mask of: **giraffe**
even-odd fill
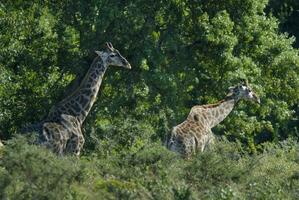
[[[242,99],[252,100],[260,104],[260,99],[252,90],[249,86],[247,81],[244,81],[244,83],[229,88],[229,92],[225,98],[217,103],[213,104],[203,105],[197,105],[191,108],[191,110],[186,120],[172,129],[171,136],[167,143],[167,147],[168,149],[177,153],[186,158],[190,158],[190,156],[195,154],[198,150],[199,151],[203,152],[208,145],[213,144],[214,139],[214,135],[211,130],[214,127],[224,120],[229,114],[233,109],[237,102]]]
[[[74,154],[79,156],[84,143],[84,138],[81,129],[83,123],[95,102],[105,72],[109,66],[118,66],[131,69],[130,63],[121,55],[117,49],[113,48],[112,43],[106,43],[106,51],[95,51],[97,56],[93,61],[89,69],[78,87],[69,95],[57,104],[51,108],[46,119],[31,128],[31,130],[37,131],[39,135],[37,143],[45,146],[52,150],[59,155],[68,154]]]

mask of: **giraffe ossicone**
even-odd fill
[[[130,63],[122,56],[118,50],[114,48],[110,42],[107,42],[105,51],[96,51],[97,56],[93,61],[89,69],[78,87],[71,93],[67,95],[64,99],[54,106],[52,108],[45,120],[24,131],[29,132],[37,131],[39,135],[38,143],[44,145],[60,155],[69,154],[74,154],[79,156],[84,144],[84,138],[81,129],[83,123],[91,109],[96,99],[104,75],[109,65],[110,66],[119,66],[124,68],[131,69]]]
[[[260,99],[252,90],[246,81],[243,83],[229,88],[229,92],[226,97],[222,100],[215,104],[201,105],[193,106],[186,120],[177,126],[173,127],[170,138],[167,142],[167,148],[187,158],[199,151],[201,152],[205,150],[207,147],[213,143],[215,137],[211,130],[214,127],[224,120],[229,114],[233,109],[235,105],[238,101],[242,99],[251,100],[256,102],[260,104]]]

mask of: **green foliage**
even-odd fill
[[[299,159],[298,154],[299,144],[291,140],[276,144],[266,144],[262,153],[255,155],[249,155],[243,149],[240,143],[234,143],[224,140],[218,141],[213,149],[198,155],[189,160],[182,159],[159,144],[152,144],[135,152],[122,157],[115,155],[108,157],[87,156],[80,159],[69,157],[58,157],[40,147],[28,145],[23,138],[10,140],[6,145],[3,156],[0,160],[0,199],[294,199],[298,196],[299,177]]]
[[[251,0],[241,1],[169,1],[163,2],[142,0],[125,2],[93,0],[95,1],[58,2],[52,1],[36,2],[0,3],[1,22],[0,55],[0,83],[0,134],[2,138],[9,138],[25,125],[39,120],[46,115],[51,106],[62,98],[66,87],[76,75],[81,76],[86,72],[93,57],[95,49],[99,50],[105,41],[111,41],[128,59],[133,67],[132,71],[124,71],[112,68],[108,70],[97,102],[85,125],[86,134],[99,141],[108,136],[107,144],[117,138],[111,133],[122,134],[123,140],[139,141],[135,138],[123,138],[130,131],[118,131],[128,125],[116,125],[126,120],[130,124],[136,123],[143,130],[149,128],[152,140],[164,140],[172,127],[184,119],[193,105],[214,102],[224,97],[228,87],[239,82],[240,78],[247,78],[262,99],[262,106],[246,102],[242,102],[228,119],[216,129],[216,133],[246,142],[249,150],[254,151],[260,142],[283,139],[289,135],[298,134],[298,124],[299,64],[298,51],[292,47],[294,39],[278,32],[278,24],[275,18],[266,16],[264,12],[266,1]],[[85,147],[90,153],[95,147],[95,141],[91,139]],[[143,138],[139,143],[147,143],[148,138]],[[106,128],[102,123],[109,123]]]
[[[73,158],[58,158],[42,148],[29,145],[21,139],[12,140],[1,150],[0,171],[0,191],[3,199],[105,199],[295,199],[298,194],[298,144],[279,142],[291,136],[292,140],[298,140],[299,92],[299,63],[298,50],[293,47],[295,39],[280,31],[291,30],[280,27],[284,24],[289,24],[290,15],[290,7],[296,8],[297,4],[287,0],[285,16],[280,10],[281,6],[273,1],[267,6],[267,0],[239,0],[165,1],[139,0],[135,1],[97,0],[60,1],[46,0],[42,1],[2,1],[0,5],[0,140],[12,138],[18,134],[18,130],[28,124],[40,121],[54,104],[63,98],[75,85],[88,68],[94,56],[94,50],[101,50],[105,41],[110,41],[129,61],[134,69],[126,71],[112,67],[106,73],[98,99],[84,125],[85,140],[84,155],[79,161]],[[213,103],[225,96],[228,87],[240,82],[241,78],[246,78],[261,98],[261,105],[243,101],[238,104],[232,114],[212,131],[240,143],[219,142],[214,149],[197,156],[190,161],[182,160],[162,146],[172,127],[185,119],[191,107],[197,104]],[[270,10],[278,19],[269,14]]]
[[[59,199],[63,196],[65,197],[73,195],[70,189],[70,183],[80,179],[81,176],[80,165],[77,160],[69,158],[70,159],[62,159],[55,156],[47,150],[36,146],[29,146],[24,139],[16,139],[11,141],[6,145],[0,161],[1,177],[0,193],[1,199]]]
[[[144,123],[134,120],[129,119],[124,121],[116,120],[112,121],[106,120],[96,121],[96,125],[97,129],[93,129],[90,136],[87,139],[87,143],[91,143],[87,146],[91,146],[92,143],[95,148],[90,151],[99,156],[110,156],[111,154],[118,155],[125,155],[128,153],[134,153],[152,142],[151,137],[153,137],[155,133],[153,128],[148,123]],[[100,136],[96,135],[99,134]]]

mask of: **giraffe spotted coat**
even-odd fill
[[[183,156],[188,158],[192,155],[199,151],[201,152],[205,150],[209,145],[213,144],[214,139],[214,135],[211,130],[211,129],[224,120],[233,109],[236,103],[241,99],[246,99],[253,100],[259,103],[260,101],[254,92],[252,92],[247,83],[244,85],[239,85],[235,87],[230,87],[230,92],[225,99],[215,104],[193,106],[186,120],[172,129],[171,136],[167,144],[167,148]]]
[[[81,129],[83,123],[91,109],[96,99],[103,77],[108,66],[113,65],[130,69],[131,67],[128,61],[120,54],[118,50],[114,49],[111,43],[107,43],[107,47],[106,51],[95,51],[98,55],[94,60],[77,89],[68,95],[51,109],[46,119],[36,125],[27,128],[24,132],[38,132],[39,136],[37,143],[41,144],[51,149],[58,154],[62,155],[67,153],[79,156],[84,143],[84,138]]]

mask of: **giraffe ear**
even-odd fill
[[[245,81],[245,85],[248,87],[249,86],[247,78]]]
[[[95,51],[95,53],[99,56],[102,54],[101,51]]]
[[[229,92],[233,92],[234,88],[233,86],[232,86],[228,88]]]
[[[248,86],[248,80],[246,79],[242,79],[242,85],[247,86]]]

